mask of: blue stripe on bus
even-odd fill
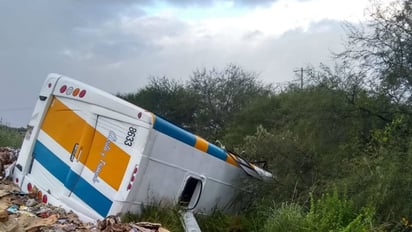
[[[219,147],[216,146],[216,145],[209,143],[207,151],[207,153],[212,155],[222,160],[226,161],[226,159],[227,155],[225,151]]]
[[[154,129],[165,134],[185,143],[191,146],[194,146],[196,142],[196,137],[192,134],[185,130],[161,118],[156,116],[154,125],[153,126]]]
[[[34,152],[34,158],[55,177],[67,187],[74,187],[74,189],[69,189],[76,195],[84,202],[88,205],[103,217],[106,217],[112,205],[112,201],[101,193],[85,180],[76,173],[71,171],[70,167],[61,160],[52,152],[38,140],[35,145]],[[73,180],[77,180],[76,186],[73,184]]]
[[[63,184],[65,180],[68,172],[70,171],[70,167],[63,162],[56,156],[46,147],[40,142],[36,141],[33,154],[35,159],[51,173],[60,181],[61,181]]]
[[[153,128],[158,131],[164,134],[174,138],[184,143],[194,147],[196,142],[196,136],[193,134],[167,121],[157,116],[153,116],[155,117]],[[226,161],[227,155],[226,151],[215,145],[208,142],[208,146],[207,153],[211,155],[224,161]]]

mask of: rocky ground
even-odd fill
[[[18,187],[13,184],[11,180],[7,178],[10,173],[10,166],[17,158],[19,151],[15,149],[0,147],[0,232],[19,232],[23,231],[28,232],[66,232],[70,231],[87,232],[91,231],[114,232],[165,232],[169,231],[163,228],[157,223],[142,222],[134,223],[122,223],[118,217],[110,216],[96,223],[86,223],[81,221],[75,213],[65,211],[64,209],[47,204],[41,203],[37,198],[37,193],[33,192],[28,194],[21,193]]]

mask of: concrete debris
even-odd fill
[[[62,208],[43,203],[37,197],[36,190],[26,194],[21,193],[19,188],[8,178],[8,174],[6,170],[11,167],[17,158],[19,150],[8,148],[0,147],[0,232],[67,232],[71,231],[78,232],[163,232],[170,232],[158,223],[143,222],[135,223],[122,223],[119,217],[113,216],[109,216],[94,223],[88,223],[81,221],[75,213],[71,211],[68,212]]]

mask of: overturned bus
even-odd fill
[[[18,159],[15,164],[12,176],[13,180],[23,192],[36,192],[41,201],[72,210],[83,219],[92,221],[125,212],[139,212],[143,206],[158,201],[170,201],[194,212],[209,212],[215,208],[224,208],[231,204],[234,196],[241,188],[238,183],[243,179],[271,179],[272,175],[268,172],[225,150],[179,127],[156,115],[108,93],[73,79],[57,74],[50,74],[41,89]]]

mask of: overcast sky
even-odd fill
[[[331,63],[331,51],[340,52],[345,35],[342,25],[344,21],[358,23],[365,20],[365,8],[369,6],[369,0],[234,0],[230,1],[192,0],[159,1],[151,0],[90,0],[86,1],[78,0],[0,0],[0,117],[2,124],[17,127],[26,126],[31,116],[40,88],[48,73],[55,72],[77,79],[112,93],[135,92],[147,84],[151,76],[164,76],[183,81],[188,80],[193,71],[198,68],[222,68],[231,63],[239,65],[246,70],[259,73],[259,79],[267,83],[275,83],[296,80],[293,70],[311,64],[317,66],[320,62]]]

